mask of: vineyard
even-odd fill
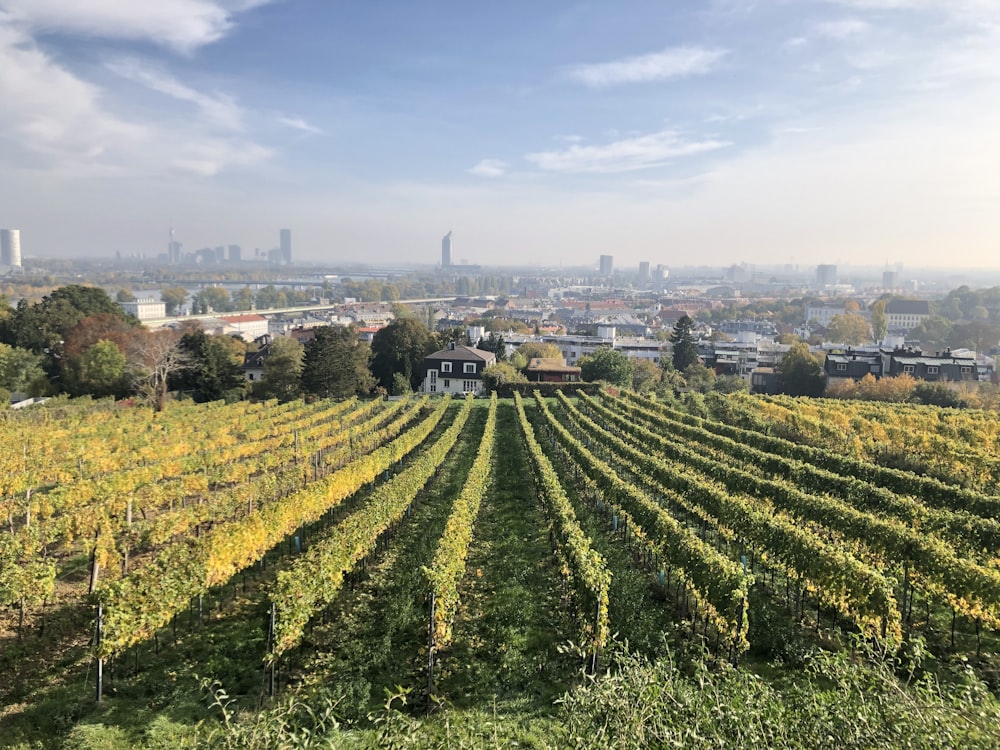
[[[2,415],[0,446],[0,636],[6,681],[0,691],[0,747],[81,747],[557,746],[997,747],[1000,741],[1000,493],[999,418],[976,411],[733,395],[695,409],[626,392],[578,396],[451,399],[412,395],[393,400],[171,405],[163,412],[105,402]]]

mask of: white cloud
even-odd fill
[[[0,118],[0,138],[13,145],[0,154],[4,164],[25,163],[64,176],[154,175],[177,170],[210,176],[226,169],[255,163],[267,157],[271,151],[246,137],[232,138],[219,137],[216,133],[233,132],[241,127],[241,111],[227,96],[206,96],[168,76],[133,64],[117,64],[117,72],[174,98],[197,104],[203,118],[184,118],[165,115],[153,118],[129,116],[109,108],[107,91],[79,77],[36,46],[25,30],[4,23],[0,16],[0,100],[17,102],[17,117]]]
[[[568,77],[591,87],[598,88],[619,84],[653,81],[708,73],[715,68],[726,54],[724,50],[692,46],[665,49],[660,52],[621,59],[604,63],[573,65],[564,70]]]
[[[268,0],[257,0],[249,2],[225,2],[221,0],[4,0],[3,4],[9,21],[32,30],[54,31],[113,39],[138,39],[147,40],[183,52],[189,52],[220,39],[231,29],[234,14],[262,4]]]
[[[658,132],[624,139],[598,146],[573,145],[561,151],[551,151],[528,154],[525,158],[543,171],[581,173],[612,173],[633,171],[662,165],[675,158],[703,153],[727,147],[729,142],[712,139],[697,141],[684,140],[676,131],[665,130]]]
[[[468,170],[470,174],[483,177],[494,178],[502,176],[506,173],[507,167],[507,163],[501,160],[495,159],[484,159]]]
[[[100,88],[78,78],[59,66],[47,55],[36,47],[31,39],[21,31],[0,23],[0,98],[8,102],[17,102],[17,116],[0,118],[0,135],[5,135],[30,152],[68,160],[97,158],[141,141],[149,134],[146,128],[126,121],[104,110],[101,103]]]
[[[320,128],[311,124],[299,117],[279,116],[277,121],[285,126],[304,133],[314,135],[323,134],[324,131]]]
[[[194,104],[211,124],[227,130],[239,131],[243,129],[244,112],[229,95],[218,93],[210,95],[198,91],[179,81],[169,74],[133,58],[126,58],[107,63],[109,70],[126,79],[176,99]]]
[[[841,40],[866,33],[870,28],[869,24],[859,19],[850,18],[833,21],[824,22],[817,24],[816,29],[817,33],[827,38]]]

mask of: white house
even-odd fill
[[[240,337],[247,341],[253,341],[269,333],[268,318],[258,314],[243,314],[245,315],[219,316],[219,319],[239,333]]]
[[[421,388],[422,393],[450,393],[454,394],[477,393],[482,390],[482,371],[497,361],[494,353],[467,346],[451,343],[447,349],[438,351],[425,357],[423,364],[424,376]]]
[[[164,302],[149,298],[144,298],[129,302],[120,302],[118,303],[127,314],[131,314],[141,321],[156,319],[161,319],[166,317],[166,306]]]

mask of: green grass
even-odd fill
[[[573,657],[559,652],[559,647],[573,630],[561,605],[562,593],[560,574],[549,541],[549,527],[539,504],[512,403],[499,405],[493,489],[481,506],[467,563],[467,573],[460,587],[461,606],[454,629],[454,646],[440,657],[439,694],[456,707],[481,709],[497,700],[503,707],[515,706],[547,711],[573,678],[577,664]]]

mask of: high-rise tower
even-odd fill
[[[281,260],[286,264],[290,264],[292,259],[291,238],[291,229],[281,229],[279,233],[280,242],[279,244]]]
[[[609,277],[613,276],[613,255],[600,255],[600,276]]]
[[[451,230],[442,238],[441,249],[441,264],[443,268],[451,267],[451,237],[452,231]]]
[[[22,263],[21,257],[20,236],[19,230],[15,229],[2,229],[0,232],[0,261],[4,265],[15,267],[21,267]]]

